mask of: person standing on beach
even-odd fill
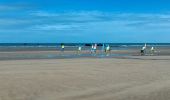
[[[63,43],[61,45],[61,51],[64,52],[64,49],[65,47]]]
[[[145,55],[146,53],[146,43],[145,46],[142,47],[141,51],[141,55]]]
[[[151,55],[153,55],[155,51],[154,47],[151,47],[151,51],[150,49],[151,53]]]
[[[105,44],[103,44],[102,47],[102,53],[104,53],[105,49]]]
[[[92,54],[94,50],[94,47],[92,43],[91,52]]]
[[[110,46],[108,45],[107,44],[106,51],[107,54],[110,53]]]
[[[78,53],[79,55],[82,49],[82,47],[80,45],[78,48]]]
[[[94,48],[94,53],[96,53],[97,49],[97,44],[95,44],[93,48]]]
[[[146,54],[144,53],[145,47],[142,47],[141,51],[141,55],[142,55]]]

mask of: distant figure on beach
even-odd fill
[[[141,51],[141,55],[145,55],[146,53],[146,43],[145,46],[142,47]]]
[[[144,50],[145,52],[145,47],[142,47],[141,51],[141,55],[145,55]]]
[[[94,47],[92,43],[91,49],[91,53],[93,53],[94,49]]]
[[[154,47],[151,47],[150,51],[151,53],[151,55],[153,55],[155,51]]]
[[[110,53],[110,46],[108,44],[105,51],[106,53]]]
[[[102,53],[105,52],[105,44],[103,44],[102,47]]]
[[[61,51],[64,52],[64,49],[65,47],[63,43],[61,45]]]
[[[97,49],[97,44],[95,44],[93,48],[94,49],[94,53],[96,53]]]
[[[147,47],[146,42],[144,47],[146,48]]]
[[[79,55],[82,49],[82,47],[80,45],[78,48],[78,53]]]

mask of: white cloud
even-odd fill
[[[142,13],[111,13],[96,11],[89,11],[69,12],[64,12],[60,13],[54,12],[35,11],[36,12],[32,12],[31,15],[36,17],[41,18],[41,17],[45,19],[45,18],[53,20],[55,19],[57,21],[61,20],[67,22],[71,21],[74,22],[81,21],[87,23],[85,22],[89,22],[106,21],[129,21],[130,23],[135,21],[138,22],[147,22],[145,23],[154,22],[163,22],[170,21],[170,14],[158,14]]]
[[[33,6],[34,8],[34,6],[27,3],[23,3],[15,2],[15,3],[1,4],[0,5],[0,11],[6,12],[7,11],[18,11],[22,10],[23,11],[27,9],[27,10],[30,9],[31,10]]]
[[[24,24],[31,23],[27,20],[17,19],[0,19],[0,25],[4,26],[8,25],[6,26],[13,25]]]
[[[107,32],[118,32],[116,33],[123,32],[139,32],[137,31],[144,32],[159,32],[170,31],[170,14],[168,13],[163,14],[159,13],[156,14],[152,13],[117,13],[94,11],[81,11],[75,12],[77,11],[67,12],[55,12],[37,11],[34,11],[26,13],[22,19],[16,18],[18,19],[11,19],[5,18],[7,19],[1,19],[0,17],[0,26],[5,26],[3,25],[9,26],[16,25],[23,26],[27,27],[27,30],[36,31],[44,31],[42,30],[51,31],[58,31],[56,30],[62,31],[79,30],[83,32],[102,32],[100,33]]]
[[[154,31],[161,31],[170,30],[170,14],[145,14],[127,13],[107,13],[94,11],[90,12],[84,12],[74,12],[56,13],[38,13],[38,15],[36,16],[46,17],[50,20],[48,21],[53,23],[52,27],[51,24],[50,24],[46,26],[42,25],[40,29],[53,30],[57,30],[80,29],[86,27],[87,30],[92,31],[98,31],[102,32],[107,31],[111,32],[117,31],[115,32],[122,31],[131,31],[135,32],[140,31],[145,31],[149,32]],[[57,25],[54,23],[58,23]]]
[[[12,10],[17,8],[15,7],[4,5],[0,5],[0,11],[5,10]]]
[[[54,31],[65,30],[82,30],[83,25],[76,25],[72,24],[68,25],[60,24],[53,24],[51,25],[37,25],[31,28],[33,30],[54,30],[52,31],[56,30]]]
[[[32,16],[46,17],[56,17],[60,15],[61,14],[55,13],[51,13],[40,11],[33,11],[29,14]]]
[[[38,38],[41,35],[46,38],[46,37],[51,38],[56,38],[64,36],[70,37],[68,36],[77,37],[85,37],[89,40],[89,35],[93,40],[93,36],[98,36],[102,41],[103,37],[106,40],[110,39],[112,42],[112,39],[116,41],[117,38],[124,39],[138,39],[138,37],[142,37],[145,38],[145,36],[149,37],[149,35],[155,36],[154,34],[160,34],[156,36],[159,36],[161,34],[165,34],[164,36],[170,33],[170,14],[168,13],[159,13],[155,14],[151,13],[115,13],[95,11],[81,11],[75,12],[77,11],[67,12],[48,12],[44,11],[26,12],[26,11],[21,14],[17,14],[10,16],[11,15],[7,16],[4,17],[0,16],[0,33],[3,34],[7,34],[12,37],[11,33],[15,33],[20,35],[17,36],[28,35],[34,37],[34,36]],[[4,6],[3,9],[5,8]],[[157,39],[159,38],[154,38]]]

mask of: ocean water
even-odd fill
[[[61,43],[0,43],[0,48],[6,48],[4,47],[9,48],[7,47],[16,48],[37,48],[35,49],[42,48],[59,48],[61,47]],[[100,48],[103,44],[108,45],[112,46],[110,47],[113,48],[119,49],[126,48],[137,48],[141,47],[145,45],[145,43],[97,43],[98,47]],[[66,47],[70,49],[74,49],[74,47],[82,46],[83,47],[91,47],[92,44],[95,44],[93,43],[63,43],[65,46]],[[154,46],[155,47],[168,48],[170,47],[170,43],[147,43],[147,46],[150,47]]]
[[[94,43],[0,43],[1,48],[3,46],[50,46],[52,47],[57,46],[61,46],[59,45],[63,44],[67,46],[79,46],[77,45],[89,46],[93,44],[96,44]],[[144,43],[97,43],[99,47],[100,46],[103,44],[108,44],[112,46],[140,46],[146,44]],[[162,46],[170,46],[170,43],[146,43],[147,45]]]

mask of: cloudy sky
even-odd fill
[[[40,43],[45,43],[76,42],[104,42],[123,43],[156,42],[170,42],[170,0],[0,0],[0,43],[33,43],[31,42]]]

